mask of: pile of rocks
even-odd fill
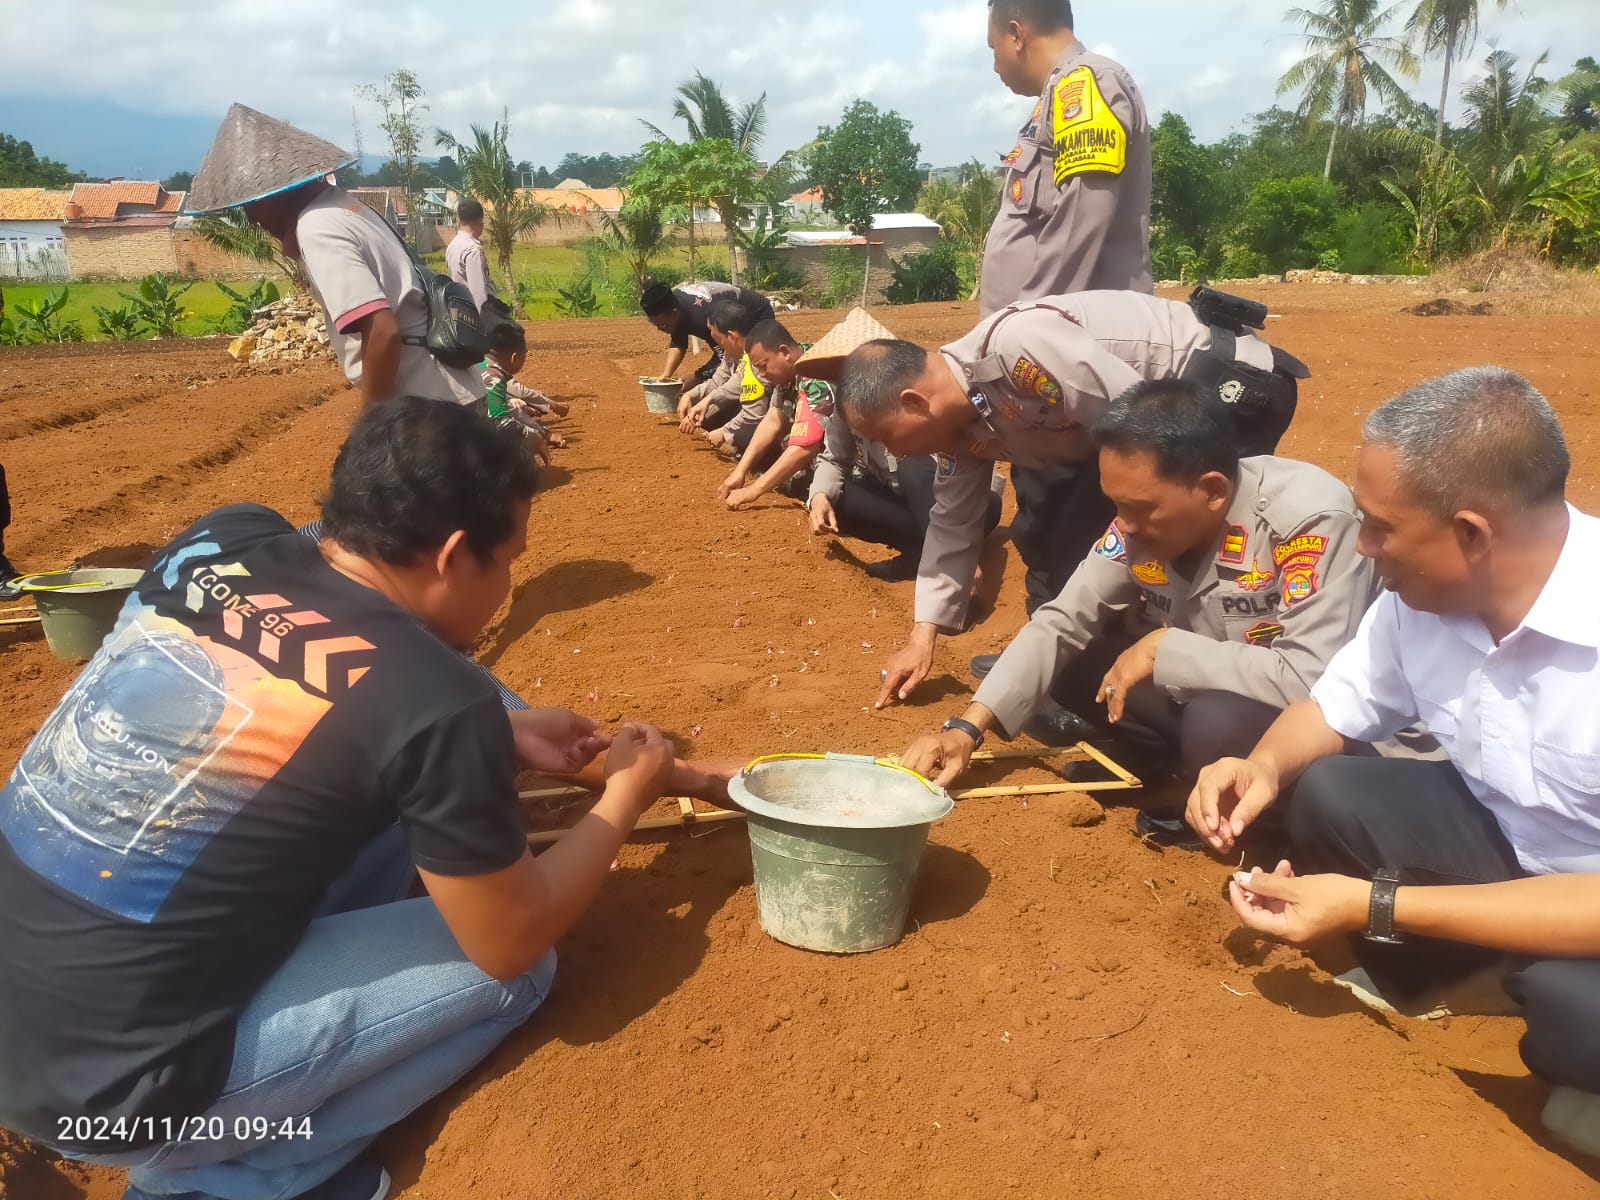
[[[319,306],[309,295],[297,293],[258,310],[253,315],[255,321],[249,330],[232,341],[228,352],[236,361],[246,361],[252,365],[312,361],[332,358],[325,318]]]

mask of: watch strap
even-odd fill
[[[965,733],[972,738],[976,747],[981,747],[985,738],[984,732],[971,722],[959,717],[952,717],[945,722],[942,728],[946,731],[955,730]]]
[[[1366,940],[1382,944],[1401,944],[1405,939],[1395,930],[1394,921],[1395,900],[1400,877],[1398,869],[1385,867],[1373,872],[1368,927],[1365,936]]]

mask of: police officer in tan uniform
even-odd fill
[[[1051,553],[1074,566],[1090,550],[1112,516],[1112,507],[1101,491],[1089,429],[1114,399],[1138,382],[1217,374],[1216,352],[1227,353],[1225,391],[1244,446],[1255,454],[1271,452],[1288,422],[1278,400],[1293,404],[1294,374],[1306,368],[1246,328],[1236,333],[1208,325],[1186,304],[1128,292],[1089,292],[1014,305],[982,322],[970,335],[934,354],[907,342],[878,340],[852,352],[841,376],[840,399],[853,428],[900,456],[939,453],[934,509],[919,569],[914,626],[907,645],[888,660],[877,706],[905,699],[930,670],[938,632],[962,629],[982,542],[982,524],[994,461],[1034,467],[1065,465],[1080,468],[1055,527],[1060,542]]]
[[[1001,209],[989,233],[983,258],[980,299],[985,317],[1018,300],[1089,290],[1153,290],[1149,237],[1152,179],[1150,132],[1143,99],[1124,66],[1088,51],[1075,35],[1069,0],[991,0],[989,34],[997,74],[1012,91],[1038,99],[1034,109],[1008,156]]]
[[[1000,209],[986,242],[981,271],[980,312],[986,317],[1017,301],[1091,290],[1153,290],[1149,236],[1152,184],[1152,159],[1148,118],[1140,92],[1123,65],[1088,51],[1075,34],[1070,0],[991,0],[988,33],[996,73],[1010,90],[1035,102],[1031,114],[1007,157]],[[1019,507],[1010,533],[1025,566],[1029,613],[1058,593],[1066,578],[1050,552],[1057,516],[1076,484],[1072,467],[1033,468],[1019,465],[1010,472]],[[973,666],[981,674],[993,661],[982,655]]]
[[[1104,486],[1118,515],[1054,601],[1042,606],[1000,658],[966,711],[909,748],[902,763],[945,784],[957,776],[990,730],[1012,738],[1048,697],[1077,714],[1093,715],[1132,768],[1148,780],[1176,764],[1192,775],[1219,757],[1247,753],[1284,708],[1305,699],[1334,654],[1353,637],[1377,589],[1371,564],[1357,552],[1360,518],[1349,488],[1316,466],[1272,456],[1239,458],[1237,433],[1224,406],[1193,383],[1179,380],[1139,383],[1092,425]],[[1199,844],[1177,810],[1140,816],[1140,833],[1181,844]]]

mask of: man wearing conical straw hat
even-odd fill
[[[329,143],[238,103],[231,107],[187,194],[185,212],[207,215],[236,208],[280,241],[286,254],[301,262],[314,295],[325,313],[332,347],[347,377],[368,404],[407,394],[459,404],[481,404],[485,391],[480,374],[470,368],[452,368],[436,360],[423,343],[428,327],[428,304],[411,257],[399,235],[378,213],[330,180],[333,172],[355,164],[354,156]]]

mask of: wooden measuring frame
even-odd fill
[[[1016,760],[1038,760],[1071,756],[1070,761],[1094,761],[1114,777],[1110,780],[1071,784],[1064,780],[1049,784],[987,787],[960,790],[949,793],[953,800],[1040,796],[1082,792],[1133,790],[1143,786],[1139,778],[1089,744],[1081,742],[1072,746],[1034,749],[1016,748],[976,752],[970,761],[974,763]],[[744,818],[742,811],[718,809],[698,812],[689,798],[677,797],[679,815],[641,819],[634,828],[635,833],[716,823]],[[517,797],[522,800],[568,799],[595,794],[588,789],[574,786],[525,790]],[[563,829],[536,832],[528,836],[529,845],[547,845],[560,840],[568,831]]]

